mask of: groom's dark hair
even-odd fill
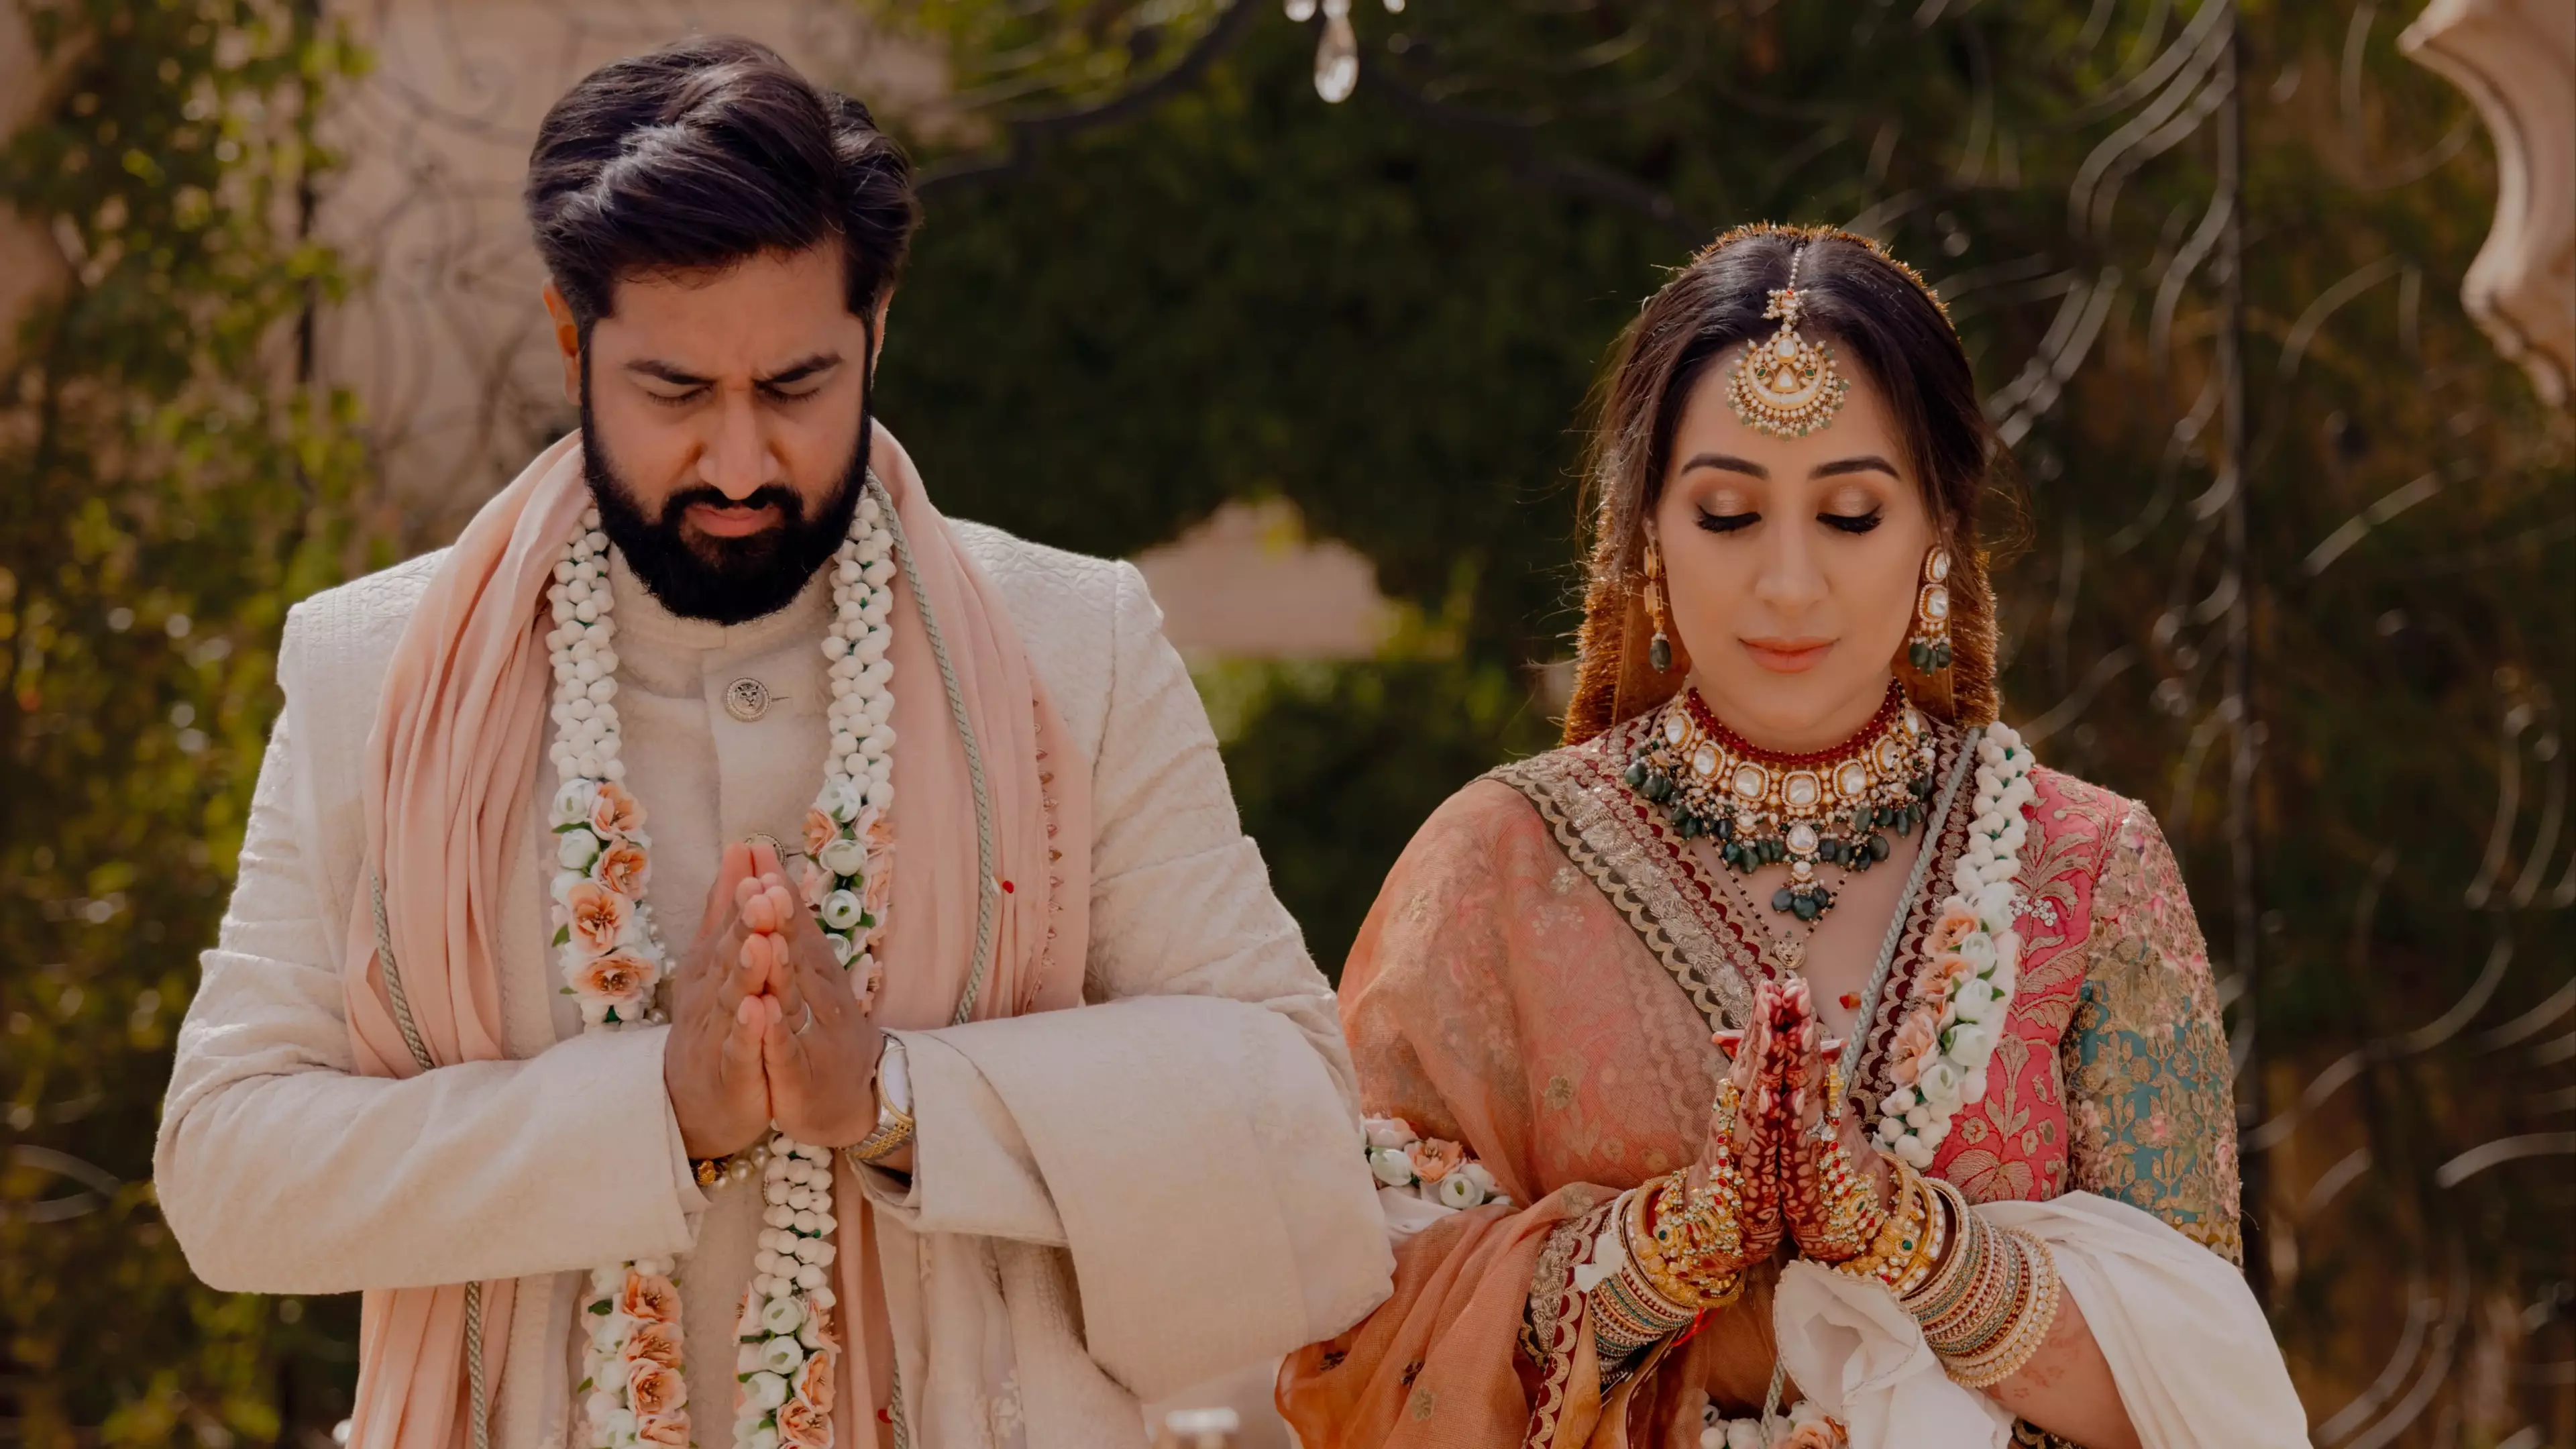
[[[705,35],[602,66],[575,85],[546,114],[533,149],[524,200],[540,255],[585,337],[594,321],[613,312],[613,287],[622,278],[724,267],[769,252],[798,252],[837,238],[845,258],[847,306],[866,316],[897,280],[916,219],[911,163],[859,102],[813,85],[766,46],[738,37]]]

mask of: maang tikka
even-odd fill
[[[1829,425],[1842,404],[1848,386],[1835,367],[1830,348],[1806,339],[1797,330],[1803,318],[1803,302],[1796,284],[1806,245],[1793,250],[1786,287],[1769,291],[1765,320],[1779,320],[1779,329],[1771,338],[1748,345],[1730,372],[1727,396],[1738,418],[1753,429],[1782,437],[1800,437]]]

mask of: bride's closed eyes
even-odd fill
[[[1817,521],[1841,533],[1860,535],[1874,531],[1883,520],[1883,510],[1874,503],[1857,510],[1826,509],[1817,513]],[[1749,509],[1730,512],[1715,511],[1705,504],[1698,509],[1697,527],[1709,532],[1723,534],[1736,532],[1758,522],[1763,515]]]

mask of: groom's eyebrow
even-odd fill
[[[820,352],[799,360],[782,369],[756,379],[759,385],[772,387],[788,385],[839,365],[843,359],[837,352]]]
[[[674,386],[690,388],[708,386],[713,380],[689,372],[671,363],[653,359],[640,359],[624,364],[623,370],[639,375],[652,378]]]
[[[754,378],[757,385],[769,387],[789,385],[839,365],[844,359],[836,352],[827,351],[806,356],[774,372]],[[693,388],[711,385],[714,380],[688,371],[672,363],[657,359],[638,359],[624,364],[624,370],[678,387]]]

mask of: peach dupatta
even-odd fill
[[[1351,1331],[1290,1355],[1280,1377],[1279,1405],[1307,1449],[1487,1449],[1501,1445],[1698,1444],[1697,1391],[1713,1381],[1758,1404],[1771,1366],[1766,1291],[1718,1318],[1682,1351],[1693,1359],[1681,1373],[1639,1374],[1606,1388],[1590,1343],[1590,1322],[1562,1296],[1585,1220],[1621,1190],[1685,1165],[1697,1148],[1718,1062],[1702,1018],[1622,915],[1566,856],[1541,817],[1512,786],[1490,780],[1471,785],[1434,813],[1398,861],[1356,941],[1341,984],[1342,1010],[1369,1113],[1402,1115],[1423,1134],[1460,1141],[1494,1172],[1515,1205],[1456,1213],[1398,1246],[1394,1297]],[[1553,1305],[1562,1309],[1554,1379],[1520,1348],[1525,1323]]]
[[[476,514],[430,580],[390,660],[365,764],[366,881],[381,887],[355,902],[346,939],[344,991],[357,1071],[386,1078],[504,1056],[498,931],[506,892],[539,867],[517,847],[548,735],[545,586],[589,499],[577,434],[553,444]],[[1078,758],[998,594],[960,549],[898,442],[879,425],[870,464],[895,504],[911,569],[934,617],[924,619],[908,581],[898,580],[893,614],[897,749],[894,770],[898,856],[879,1017],[889,1027],[948,1025],[973,982],[975,1019],[1078,1003],[1089,894],[1090,795],[1086,771],[1052,767]],[[443,1449],[471,1444],[468,1299],[478,1297],[485,1402],[498,1400],[514,1284],[499,1282],[372,1290],[364,1295],[353,1449]],[[838,1442],[855,1446],[873,1439],[864,1345],[845,1356],[853,1380],[836,1413]],[[961,726],[977,741],[991,828],[991,872],[983,867],[976,797]],[[993,952],[979,971],[973,948],[986,893],[994,914]],[[837,1197],[845,1230],[859,1228],[866,1206],[846,1175]],[[862,1305],[860,1253],[840,1259],[843,1300]],[[1053,959],[1057,938],[1077,943],[1069,962]],[[942,678],[954,670],[954,707]]]

